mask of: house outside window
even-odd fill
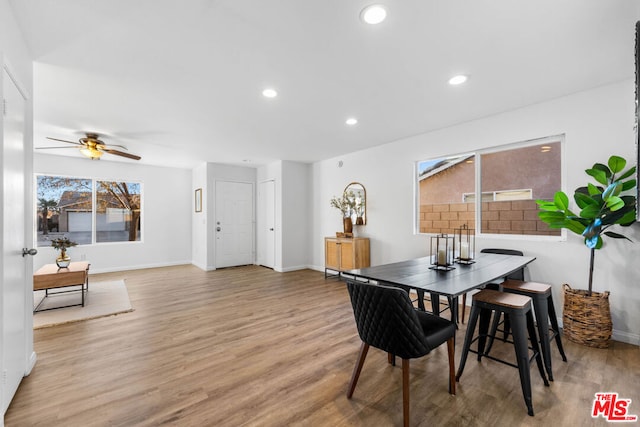
[[[79,244],[137,241],[141,241],[141,183],[130,182],[95,181],[91,179],[45,175],[37,175],[37,246],[49,246],[52,239],[65,236]]]
[[[507,147],[422,161],[417,163],[418,197],[418,221],[417,228],[420,233],[440,233],[453,234],[454,230],[465,225],[476,230],[476,234],[495,234],[559,236],[562,231],[551,229],[538,219],[536,199],[552,200],[555,192],[561,188],[561,137],[551,137]],[[476,185],[477,176],[481,181]]]

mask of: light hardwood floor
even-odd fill
[[[386,354],[371,348],[352,400],[345,398],[347,387],[360,345],[345,284],[309,270],[281,274],[262,267],[251,266],[204,272],[193,266],[174,267],[92,275],[91,282],[125,278],[135,312],[37,330],[34,344],[39,359],[31,375],[24,379],[6,415],[5,426],[151,426],[162,425],[197,426],[381,426],[402,424],[401,368],[388,365]],[[595,392],[611,391],[631,400],[630,413],[640,415],[640,347],[614,342],[608,351],[588,348],[564,341],[569,362],[564,364],[554,346],[552,351],[555,382],[545,388],[534,366],[531,372],[535,417],[528,417],[523,400],[517,370],[490,360],[476,361],[471,354],[454,396],[448,395],[446,345],[411,363],[411,425],[434,426],[547,426],[606,425],[606,421],[590,417]],[[465,330],[463,324],[457,334],[456,367]],[[512,346],[496,344],[496,353],[513,354]]]

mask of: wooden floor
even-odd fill
[[[5,417],[5,426],[152,426],[161,425],[198,426],[369,426],[402,425],[400,366],[388,366],[386,354],[371,348],[352,400],[344,396],[360,345],[345,285],[335,279],[325,280],[322,273],[308,270],[281,274],[262,267],[252,266],[204,272],[191,265],[90,276],[93,282],[125,278],[135,312],[48,328],[34,331],[38,361],[31,375],[23,381]],[[436,426],[547,426],[606,425],[606,421],[590,417],[595,392],[617,392],[621,398],[633,399],[629,413],[640,415],[640,347],[614,342],[609,350],[591,349],[564,341],[569,362],[564,364],[554,346],[553,355],[555,382],[545,388],[534,366],[531,372],[535,418],[527,415],[516,369],[488,360],[469,359],[455,396],[448,395],[446,345],[411,364],[411,425]],[[465,329],[463,324],[457,334],[456,366]],[[495,353],[513,354],[513,348],[503,344]]]

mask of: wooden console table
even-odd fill
[[[343,238],[325,237],[325,278],[327,278],[327,271],[329,270],[337,272],[339,277],[342,271],[347,270],[369,267],[370,263],[370,247],[369,239],[356,237],[352,238]]]
[[[89,288],[88,275],[90,263],[85,261],[73,262],[66,268],[60,268],[55,264],[47,264],[36,271],[33,276],[33,285],[34,291],[45,290],[45,295],[34,309],[34,312],[67,307],[76,306],[84,306],[85,302],[85,293],[88,293]],[[81,294],[81,303],[68,305],[39,310],[38,309],[49,295],[72,292],[78,292],[79,290]],[[76,289],[54,292],[50,292],[50,289],[62,288],[71,286],[80,286],[80,289]]]

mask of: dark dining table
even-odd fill
[[[342,275],[345,280],[374,281],[380,284],[400,287],[408,291],[416,290],[419,296],[427,292],[432,295],[432,308],[435,314],[439,314],[439,303],[434,303],[434,296],[438,299],[440,295],[448,298],[452,313],[452,320],[457,318],[458,297],[470,291],[481,288],[488,284],[493,283],[523,268],[535,260],[535,257],[484,253],[478,253],[472,264],[462,264],[454,263],[451,270],[443,270],[431,269],[433,257],[423,257],[387,264],[358,269],[343,271]],[[424,310],[424,304],[421,297],[418,301],[420,308]]]

